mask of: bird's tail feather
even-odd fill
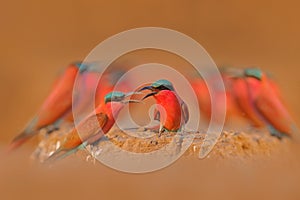
[[[87,144],[87,142],[85,142],[80,145],[72,149],[67,150],[63,148],[60,148],[45,160],[44,163],[48,163],[57,161],[65,158],[76,152],[81,149],[85,148]]]
[[[18,135],[13,139],[9,146],[8,151],[9,152],[10,152],[18,148],[19,147],[29,139],[35,135],[38,131],[37,132],[36,127],[38,120],[38,115],[36,115],[27,125],[25,129]]]
[[[7,152],[12,152],[12,151],[17,149],[18,148],[28,140],[34,136],[37,131],[29,132],[24,131],[21,133],[13,139],[8,148]]]

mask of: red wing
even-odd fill
[[[82,143],[82,142],[87,140],[102,131],[102,129],[107,122],[108,118],[106,114],[102,113],[97,113],[99,114],[93,115],[88,117],[79,124],[77,128],[75,128],[70,132],[67,135],[64,141],[63,148],[66,149],[72,149],[76,147]]]
[[[259,114],[263,116],[263,118],[275,128],[279,131],[283,133],[290,134],[291,132],[291,126],[292,124],[291,119],[287,111],[276,95],[272,95],[272,96],[266,93],[264,94],[259,96],[254,103],[255,103],[255,106],[259,112]]]
[[[77,72],[77,68],[67,68],[64,74],[56,81],[55,86],[50,93],[44,102],[38,114],[39,118],[38,122],[37,123],[37,129],[48,125],[53,123],[63,116],[66,112],[72,108],[73,87]]]
[[[98,113],[98,114],[87,117],[85,120],[80,123],[77,129],[80,133],[82,138],[84,138],[84,140],[100,132],[104,126],[107,122],[108,118],[106,114],[102,113]]]
[[[244,79],[235,79],[232,85],[232,92],[234,96],[236,104],[241,111],[246,114],[246,116],[255,126],[260,127],[264,125],[264,124],[259,117],[255,111],[255,110],[251,102],[251,97],[249,93],[250,92],[246,82]]]

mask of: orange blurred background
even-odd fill
[[[47,94],[48,90],[58,71],[62,69],[70,62],[83,59],[95,46],[105,39],[122,31],[139,27],[152,26],[170,28],[181,32],[198,41],[208,52],[217,64],[228,64],[238,67],[257,66],[272,73],[282,89],[284,96],[295,119],[299,125],[300,113],[300,89],[299,66],[300,50],[299,1],[294,0],[280,1],[236,1],[232,0],[226,1],[207,0],[173,1],[65,1],[57,3],[50,1],[33,1],[10,1],[1,3],[0,21],[1,25],[0,38],[1,49],[0,98],[1,121],[0,132],[0,144],[5,144],[22,129],[27,122],[34,114]],[[176,170],[167,173],[164,178],[176,175]],[[177,164],[177,170],[183,169],[187,171],[188,167]],[[122,176],[125,185],[132,178]],[[154,194],[149,194],[151,199],[156,199],[154,190]],[[105,173],[111,173],[110,169],[105,169]],[[99,188],[99,198],[101,198],[101,188]],[[199,181],[191,180],[194,185]],[[167,186],[169,181],[163,180]],[[156,186],[153,182],[149,187]],[[196,177],[200,182],[202,177]],[[135,178],[136,181],[146,181]],[[98,174],[97,179],[103,176]],[[116,178],[116,172],[112,172]],[[173,190],[181,190],[180,187]],[[16,174],[11,171],[11,175]],[[85,176],[81,175],[81,180]],[[11,182],[12,187],[15,182]],[[38,181],[33,184],[38,185]],[[108,175],[104,176],[109,179]]]

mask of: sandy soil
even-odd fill
[[[178,154],[182,151],[184,157],[198,158],[200,147],[202,144],[206,134],[202,132],[172,133],[163,133],[160,137],[155,133],[150,131],[134,130],[124,132],[115,127],[95,145],[86,147],[88,151],[81,150],[75,155],[84,160],[91,158],[89,151],[96,157],[100,154],[108,154],[112,157],[116,156],[121,151],[126,151],[136,153],[152,153],[161,150],[160,154],[165,153],[167,154],[164,156],[173,156]],[[266,132],[258,130],[252,130],[251,132],[223,131],[212,151],[208,156],[207,159],[219,160],[238,160],[242,162],[248,161],[252,161],[258,158],[269,158],[273,155],[279,153],[287,152],[291,146],[292,140],[288,138],[279,139],[271,136]],[[33,159],[38,160],[42,162],[61,145],[62,138],[68,129],[53,132],[50,136],[44,133],[40,135],[40,142],[36,150],[32,155]]]
[[[298,125],[300,124],[300,93],[299,64],[300,50],[299,1],[292,0],[284,1],[230,1],[145,1],[141,2],[129,1],[93,1],[89,2],[79,1],[46,2],[10,1],[2,2],[0,41],[1,45],[0,102],[1,111],[0,120],[0,199],[73,199],[118,199],[122,200],[143,199],[155,200],[162,199],[246,199],[300,199],[300,147],[287,139],[280,141],[266,134],[254,133],[239,133],[229,132],[223,135],[216,147],[207,159],[199,160],[197,156],[201,139],[197,139],[185,155],[168,167],[155,172],[138,175],[128,174],[113,170],[98,162],[85,162],[88,155],[84,150],[61,161],[54,167],[50,168],[28,159],[38,143],[38,139],[33,140],[11,156],[3,155],[2,150],[19,131],[23,128],[39,107],[48,93],[52,83],[59,71],[72,61],[84,59],[91,50],[102,41],[115,34],[132,28],[148,26],[165,27],[179,31],[198,41],[208,52],[217,64],[228,64],[236,67],[257,66],[272,73],[283,92],[284,97]],[[186,69],[187,63],[171,55],[163,56],[159,53],[146,54],[135,52],[131,58],[138,58],[137,63],[162,63],[180,69]],[[126,144],[108,134],[109,138],[125,148]]]
[[[249,133],[229,131],[224,131],[215,147],[208,157],[202,160],[198,159],[199,148],[204,138],[204,133],[189,133],[189,135],[194,134],[195,138],[192,144],[180,159],[171,165],[158,171],[137,175],[120,172],[110,168],[92,158],[87,151],[81,150],[69,157],[49,165],[45,165],[28,158],[33,149],[24,148],[20,151],[8,156],[1,156],[0,173],[0,190],[4,199],[30,199],[35,198],[50,199],[82,199],[98,197],[102,199],[164,199],[168,198],[175,199],[197,199],[201,198],[216,199],[299,199],[300,195],[299,184],[300,177],[299,168],[300,164],[299,153],[299,146],[288,139],[279,140],[266,133],[255,131]],[[118,150],[104,147],[110,142],[124,150],[135,152],[150,152],[162,148],[166,145],[171,143],[175,135],[171,133],[164,134],[160,137],[155,136],[145,139],[139,139],[128,135],[115,128],[91,151],[96,152],[101,148],[100,155],[109,152],[111,157],[117,157]],[[63,132],[58,131],[53,133],[51,137],[39,136],[44,140],[38,144],[46,152],[52,151],[56,146],[54,138],[58,138]],[[174,154],[179,146],[175,142],[171,149]],[[188,137],[181,134],[176,134],[184,137],[182,144]],[[133,134],[143,136],[143,132],[136,132]]]

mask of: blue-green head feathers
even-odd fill
[[[257,79],[260,80],[262,79],[262,71],[260,69],[256,68],[247,68],[249,69],[245,69],[244,73],[246,77],[252,77]]]
[[[123,99],[124,101],[125,95],[123,92],[113,91],[115,92],[111,92],[106,95],[105,96],[105,103],[110,102],[114,102],[112,101],[118,102],[122,101]]]
[[[72,64],[78,68],[80,73],[82,73],[88,69],[91,65],[90,63],[86,63],[79,61],[75,62]]]
[[[169,90],[174,91],[174,88],[171,82],[165,79],[161,79],[155,82],[151,85],[153,88],[161,89],[161,90],[165,89]]]

